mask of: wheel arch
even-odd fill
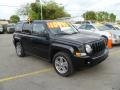
[[[50,57],[50,61],[52,64],[52,60],[55,54],[59,52],[65,52],[70,54],[70,55],[74,54],[74,48],[70,46],[66,45],[58,44],[53,44],[51,48]]]

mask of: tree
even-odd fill
[[[92,11],[88,11],[83,14],[83,18],[86,20],[90,20],[95,21],[96,19],[96,12]]]
[[[103,22],[104,21],[111,22],[115,22],[116,20],[116,15],[112,14],[114,13],[109,13],[104,11],[96,12],[92,11],[88,11],[84,13],[83,16],[85,20],[89,20]]]
[[[10,18],[10,22],[15,23],[19,22],[20,20],[19,16],[15,15],[12,15]]]
[[[51,19],[55,19],[65,17],[70,17],[70,13],[69,15],[66,11],[65,13],[64,7],[60,6],[56,3],[52,1],[42,4],[42,11],[43,19],[47,19],[45,20]],[[32,18],[33,20],[37,19],[41,19],[41,4],[39,3],[30,3],[32,4],[28,4],[22,7],[18,10],[18,14],[21,15],[25,15]]]
[[[110,20],[111,22],[115,22],[116,20],[116,14],[115,16],[112,12],[110,15]]]

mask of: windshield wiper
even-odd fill
[[[78,34],[80,32],[73,32],[75,33],[71,33],[74,34]]]
[[[59,34],[54,34],[57,35],[71,35],[67,33],[57,33]]]

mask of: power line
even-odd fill
[[[9,5],[0,5],[0,7],[19,7],[21,6],[17,6]]]

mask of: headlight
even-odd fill
[[[86,44],[85,47],[87,53],[91,53],[92,51],[92,49],[90,45]]]

